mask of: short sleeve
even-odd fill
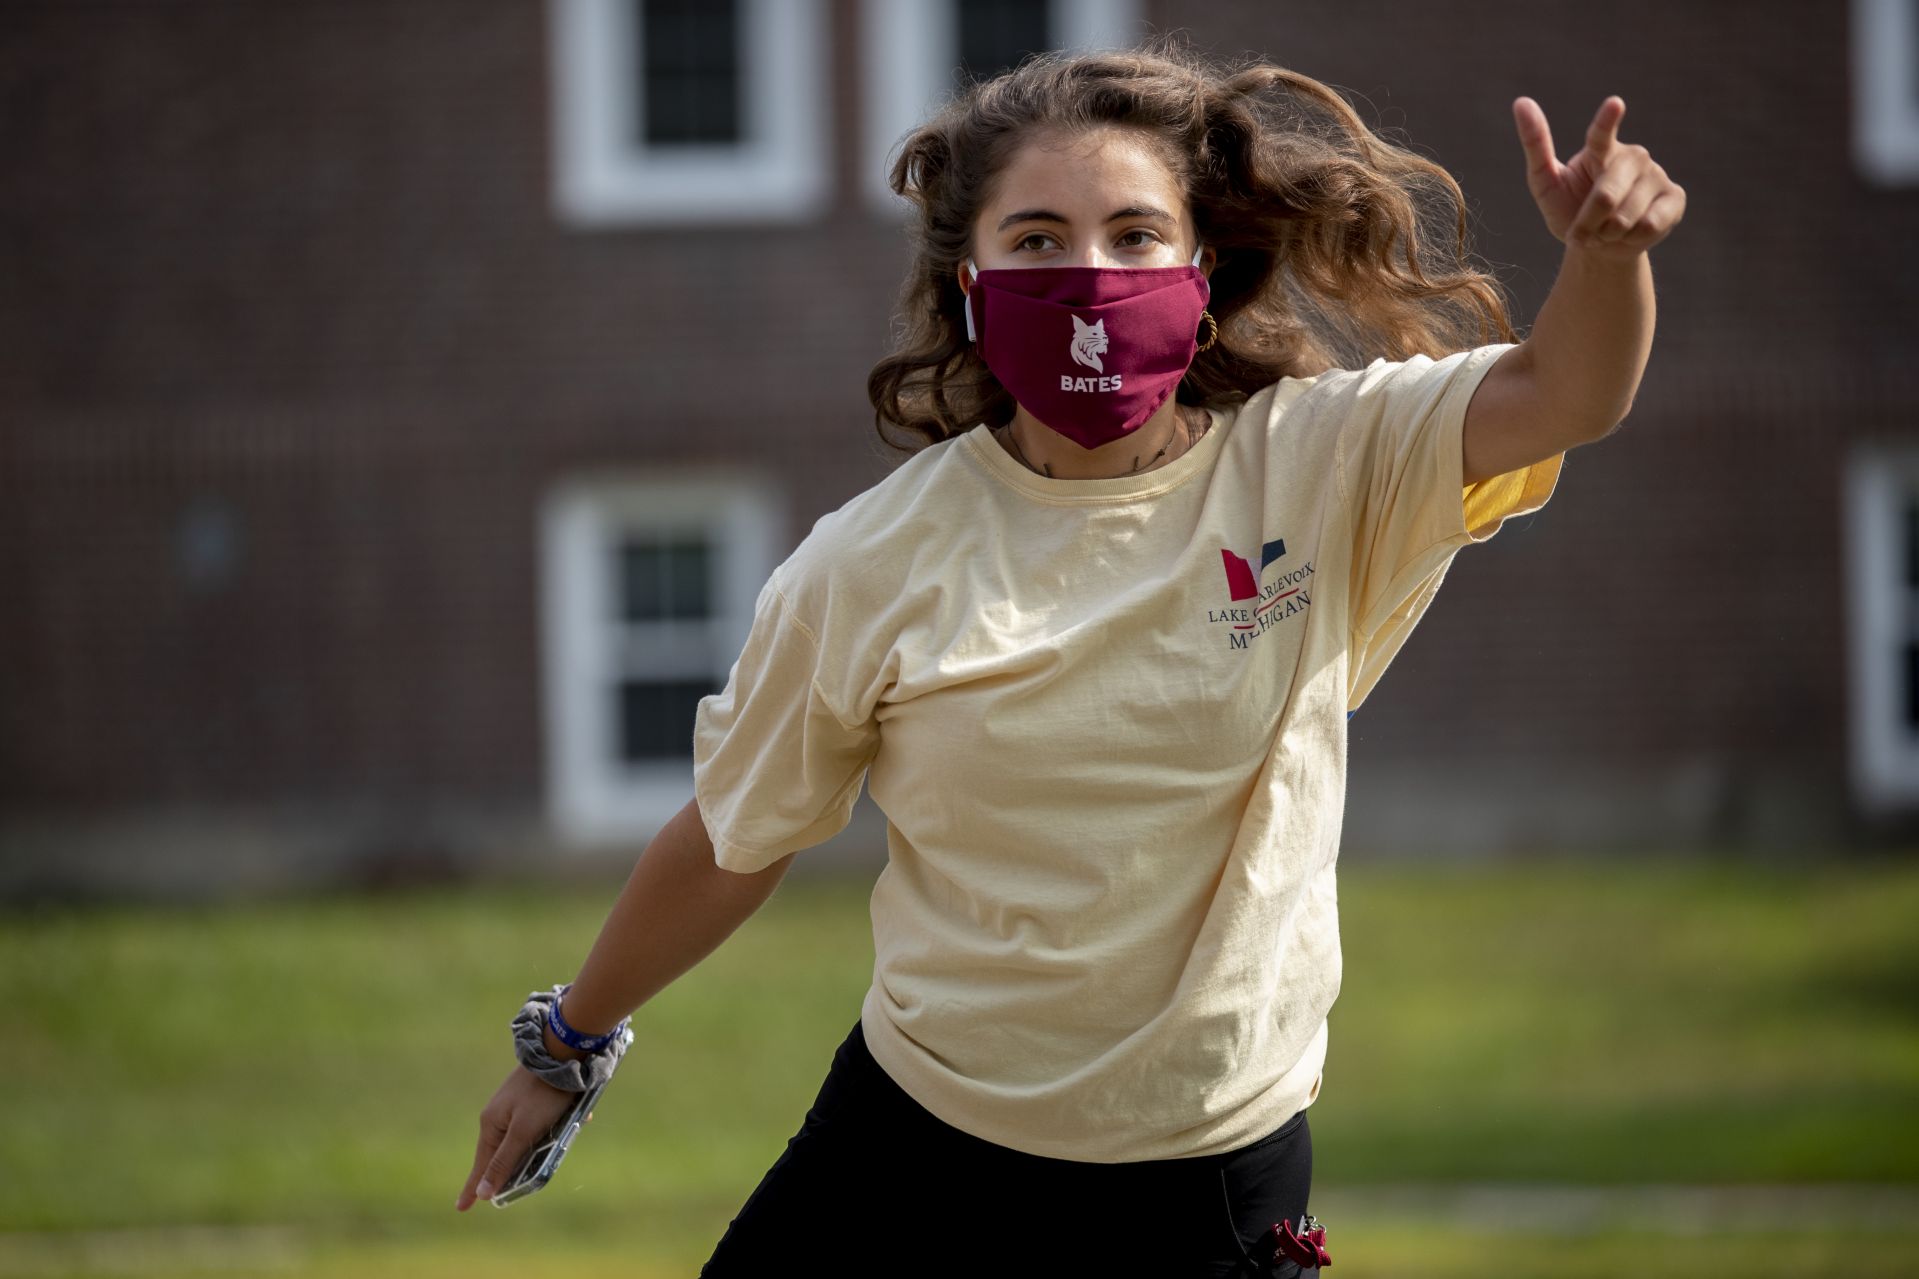
[[[693,740],[694,794],[721,868],[746,874],[763,869],[787,854],[825,841],[847,825],[864,776],[880,742],[876,720],[849,723],[836,712],[821,687],[819,637],[794,615],[774,573],[759,593],[749,634],[722,690],[701,699],[696,710]]]
[[[1422,354],[1397,364],[1378,360],[1354,376],[1336,451],[1339,481],[1349,514],[1351,664],[1348,710],[1358,706],[1431,603],[1456,552],[1464,546],[1489,541],[1507,518],[1541,509],[1553,494],[1565,453],[1469,486],[1463,483],[1463,425],[1473,393],[1498,359],[1518,344],[1501,343],[1456,352],[1436,361]]]

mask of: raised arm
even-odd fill
[[[1527,340],[1504,355],[1476,389],[1463,427],[1464,479],[1468,485],[1515,470],[1610,433],[1629,412],[1651,351],[1656,312],[1648,249],[1665,238],[1684,215],[1685,193],[1641,144],[1620,144],[1616,133],[1626,105],[1616,95],[1607,98],[1588,128],[1585,147],[1564,165],[1557,161],[1547,120],[1535,100],[1521,96],[1514,104],[1515,119],[1526,157],[1528,184],[1550,232],[1566,246],[1559,274]]]

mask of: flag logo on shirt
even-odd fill
[[[1258,575],[1268,565],[1285,555],[1285,542],[1281,539],[1263,543],[1260,553],[1259,570],[1253,569],[1248,560],[1222,547],[1221,551],[1231,599],[1235,601],[1255,597],[1259,590]]]
[[[1231,605],[1207,612],[1208,624],[1227,624],[1231,629],[1227,637],[1231,648],[1246,649],[1252,639],[1277,623],[1304,612],[1311,604],[1309,589],[1314,567],[1311,561],[1280,573],[1272,584],[1263,584],[1261,579],[1268,567],[1287,556],[1283,538],[1264,542],[1255,556],[1243,556],[1227,548],[1221,547],[1222,564]]]

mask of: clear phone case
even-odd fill
[[[495,1207],[502,1208],[541,1189],[549,1182],[570,1148],[577,1134],[618,1067],[634,1037],[628,1025],[620,1032],[621,1057],[616,1060],[606,1079],[579,1095],[542,1139],[534,1143],[523,1158],[506,1185],[495,1193],[490,1201]]]

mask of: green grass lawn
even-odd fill
[[[620,885],[591,891],[498,887],[231,908],[23,910],[0,924],[0,969],[10,976],[9,1108],[0,1141],[0,1275],[224,1274],[220,1249],[248,1249],[259,1274],[506,1276],[610,1264],[621,1275],[691,1275],[804,1114],[870,980],[869,882],[791,879],[731,941],[635,1016],[635,1050],[553,1187],[511,1209],[452,1210],[473,1158],[478,1112],[511,1065],[506,1024],[528,991],[572,976]],[[1341,1275],[1840,1273],[1871,1276],[1919,1273],[1919,1222],[1818,1237],[1787,1221],[1763,1231],[1505,1230],[1500,1263],[1485,1271],[1475,1225],[1375,1214],[1368,1190],[1422,1184],[1919,1183],[1919,865],[1775,867],[1636,863],[1351,867],[1340,876],[1345,968],[1322,1093],[1313,1110],[1316,1202]]]

